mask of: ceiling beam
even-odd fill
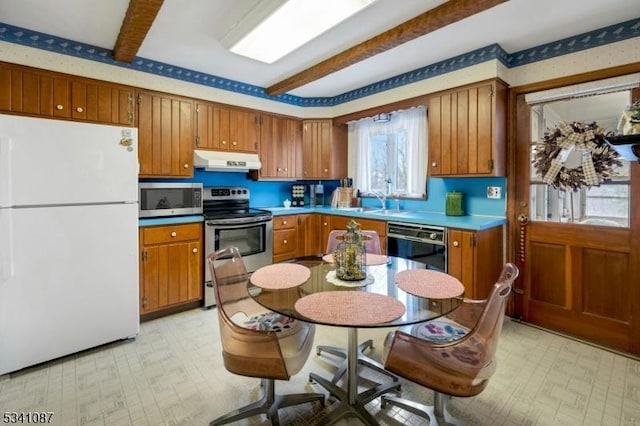
[[[136,55],[162,5],[164,0],[130,0],[128,8],[113,51],[114,58],[119,61],[131,63]]]
[[[493,7],[509,0],[450,0],[445,3],[376,36],[319,63],[267,88],[266,93],[272,96],[280,95],[371,57],[468,17]]]

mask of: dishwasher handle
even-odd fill
[[[434,238],[430,237],[423,237],[407,235],[394,233],[388,233],[386,238],[392,238],[411,241],[436,245],[444,246],[445,244],[444,240],[437,237]]]

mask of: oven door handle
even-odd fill
[[[206,220],[206,226],[241,225],[252,225],[266,223],[273,221],[272,217],[262,216],[252,217],[236,218],[224,219]]]

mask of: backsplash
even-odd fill
[[[444,213],[446,192],[453,191],[460,191],[464,193],[465,214],[473,215],[504,216],[506,211],[506,178],[496,177],[492,178],[427,178],[428,200],[400,200],[400,209],[426,211],[440,213]],[[317,183],[317,181],[280,182],[274,181],[254,181],[247,178],[247,174],[242,172],[206,172],[200,169],[196,169],[192,180],[167,179],[163,181],[184,181],[201,182],[205,186],[241,186],[248,187],[251,192],[251,207],[265,207],[282,206],[283,201],[290,197],[291,185],[295,183],[310,184]],[[340,184],[335,180],[321,181],[325,186],[325,204],[329,205],[332,191]],[[498,199],[488,199],[486,195],[488,186],[497,186],[501,188],[502,197]],[[379,201],[374,198],[363,198],[362,205],[366,207],[370,206],[379,207]],[[387,200],[387,207],[392,209],[395,205],[395,200]]]

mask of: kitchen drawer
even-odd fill
[[[169,225],[165,226],[149,227],[142,228],[143,245],[169,243],[173,242],[195,240],[199,240],[202,236],[201,223],[194,223],[192,224]]]
[[[273,236],[273,256],[289,253],[295,254],[297,250],[296,242],[297,240],[297,229],[286,229],[274,231]]]
[[[273,230],[290,229],[294,229],[297,225],[297,215],[288,215],[286,216],[275,216],[273,219]]]

